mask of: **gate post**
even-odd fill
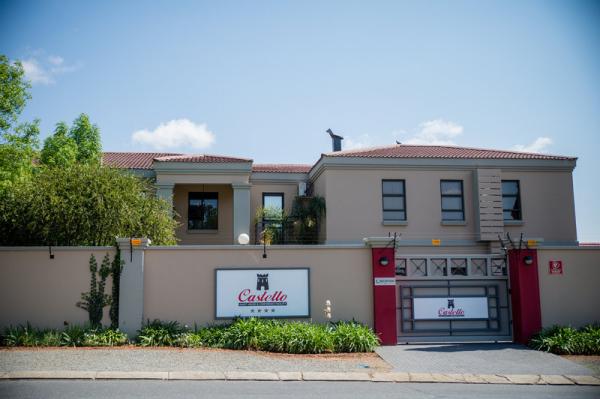
[[[374,306],[374,327],[375,333],[379,336],[382,345],[397,345],[397,323],[395,265],[395,256],[394,239],[386,237],[384,238],[364,238],[365,243],[371,247],[372,253],[373,300]]]
[[[533,335],[540,331],[542,327],[539,283],[537,259],[537,250],[533,249],[513,249],[508,252],[510,282],[511,286],[511,302],[512,308],[514,341],[525,345]]]

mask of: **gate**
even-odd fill
[[[427,342],[512,341],[512,332],[507,263],[505,258],[489,255],[411,255],[403,256],[396,254],[396,267],[398,343],[419,342]]]

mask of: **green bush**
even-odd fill
[[[169,322],[163,322],[159,320],[155,320],[151,322],[149,320],[138,332],[138,336],[137,340],[139,344],[144,347],[153,346],[177,346],[182,334],[187,331],[185,328],[181,327],[179,323],[175,321]]]
[[[335,328],[333,334],[333,340],[335,352],[341,352],[345,353],[356,352],[372,352],[377,347],[379,342],[377,337],[369,327],[353,321],[351,322],[340,322],[335,324]]]
[[[529,343],[529,346],[537,350],[549,352],[561,355],[600,355],[600,325],[589,325],[579,329],[562,326],[555,326],[543,330],[532,338]]]
[[[0,339],[0,345],[5,346],[14,347],[18,346],[35,347],[48,347],[71,346],[75,347],[84,346],[118,346],[128,343],[128,338],[126,334],[114,329],[93,328],[89,326],[68,326],[65,330],[61,331],[56,329],[39,329],[33,328],[29,324],[6,328]]]

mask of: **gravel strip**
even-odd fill
[[[88,349],[59,348],[55,349],[32,349],[0,350],[0,372],[17,371],[51,371],[55,370],[108,371],[213,371],[221,372],[230,371],[260,371],[264,372],[291,371],[331,371],[336,372],[359,371],[387,371],[390,367],[375,354],[336,355],[290,355],[270,354],[262,352],[196,349]]]

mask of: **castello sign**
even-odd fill
[[[463,319],[489,319],[488,305],[488,301],[487,297],[415,297],[413,302],[414,319],[419,320],[427,320],[454,319],[458,318]]]
[[[233,269],[216,269],[216,318],[248,317],[310,317],[309,302],[309,268],[270,269]]]

